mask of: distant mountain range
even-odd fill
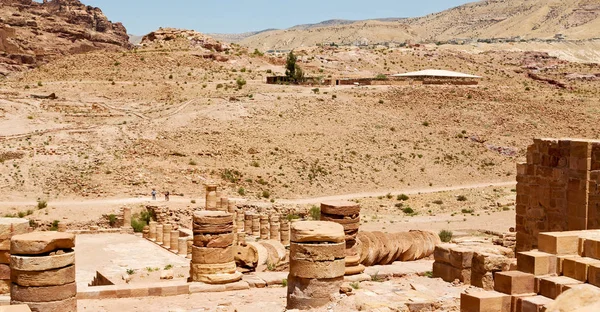
[[[356,45],[413,42],[430,42],[454,40],[488,40],[500,38],[537,39],[546,39],[557,38],[569,40],[580,40],[600,38],[600,2],[596,0],[484,0],[463,5],[440,12],[417,18],[384,18],[365,20],[357,20],[334,19],[312,24],[304,24],[285,29],[269,29],[238,34],[207,34],[215,39],[226,42],[239,44],[264,51],[275,49],[290,49],[321,44]],[[132,43],[136,43],[138,36],[132,36]]]

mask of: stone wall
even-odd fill
[[[540,232],[545,232],[596,229],[600,228],[600,141],[561,139],[535,139],[533,144],[527,149],[527,163],[517,164],[517,204],[516,209],[517,251],[525,251],[537,248],[537,237]]]

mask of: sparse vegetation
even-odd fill
[[[309,214],[312,220],[320,220],[321,212],[321,211],[320,207],[316,206],[312,206],[309,211]]]
[[[447,243],[451,241],[453,236],[453,232],[451,231],[446,230],[442,230],[439,232],[439,236],[441,240],[441,241]]]

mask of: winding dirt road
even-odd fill
[[[318,204],[325,201],[340,200],[348,200],[362,198],[384,196],[388,194],[395,196],[400,194],[404,194],[408,195],[433,193],[492,187],[507,187],[517,184],[513,181],[507,182],[499,182],[459,185],[447,187],[433,187],[383,191],[357,193],[307,198],[291,199],[281,199],[276,201],[276,203],[283,204],[295,204],[299,205]],[[82,199],[80,200],[70,200],[48,201],[52,206],[59,207],[72,207],[76,206],[87,207],[92,207],[116,205],[159,202],[164,203],[162,196],[158,196],[158,201],[153,201],[148,197],[126,198],[116,198],[89,200]],[[27,201],[0,201],[0,208],[12,207],[34,206],[38,203],[34,200],[29,200]],[[191,198],[171,196],[170,202],[179,203],[190,203]],[[232,198],[232,200],[241,201],[247,201],[246,199],[238,198]],[[198,203],[203,203],[205,199],[197,199]]]

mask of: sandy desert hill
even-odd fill
[[[319,25],[312,27],[294,27],[284,30],[266,31],[243,39],[239,44],[264,50],[275,49],[288,49],[333,43],[341,45],[400,43],[408,40],[414,42],[428,41],[432,42],[456,39],[486,39],[520,37],[524,39],[550,39],[559,34],[570,40],[594,39],[600,37],[600,4],[592,0],[541,1],[521,0],[486,0],[467,4],[441,12],[418,18],[399,19],[390,21],[380,20],[357,21],[352,23],[338,23]]]
[[[147,195],[152,188],[199,199],[204,181],[216,180],[228,195],[266,201],[338,194],[409,189],[425,190],[437,187],[515,181],[515,164],[524,159],[524,150],[534,137],[600,137],[596,122],[600,115],[600,64],[575,62],[536,51],[462,51],[433,44],[400,48],[314,47],[296,49],[300,65],[308,75],[328,77],[365,77],[434,68],[453,70],[483,76],[479,86],[320,86],[266,85],[266,76],[284,73],[285,55],[255,53],[253,48],[223,43],[194,31],[162,28],[144,37],[139,48],[121,51],[101,50],[57,58],[32,70],[13,73],[0,81],[0,190],[10,191],[6,200],[20,202],[37,198],[56,200],[91,198],[126,198]],[[86,219],[100,218],[100,209],[87,211]],[[393,24],[407,31],[412,26]],[[19,207],[4,205],[13,212]],[[374,21],[373,28],[386,21]],[[39,218],[57,218],[51,214]]]

